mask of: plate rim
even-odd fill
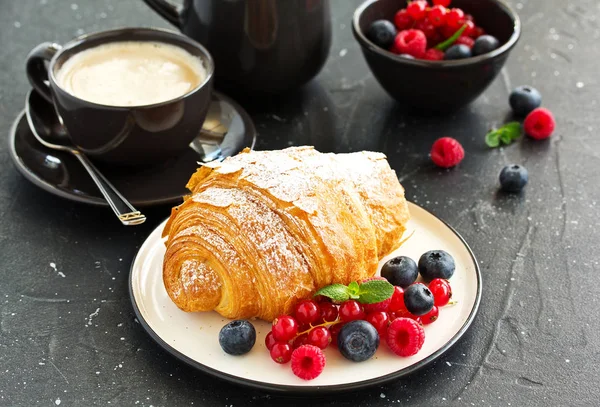
[[[82,195],[67,192],[44,180],[28,166],[24,162],[16,150],[16,136],[17,128],[25,116],[25,107],[17,115],[10,127],[8,138],[8,149],[9,155],[18,171],[29,181],[36,186],[51,194],[70,201],[75,202],[82,203],[98,207],[109,207],[108,203],[100,196]],[[252,133],[252,141],[250,147],[251,151],[255,148],[257,140],[258,133],[252,119],[245,109],[238,103],[228,96],[218,91],[213,90],[213,94],[233,105],[244,121],[245,125],[249,127],[249,133]],[[156,199],[138,200],[132,200],[131,203],[138,207],[147,207],[178,203],[185,194],[182,195]]]
[[[407,201],[410,205],[414,205],[440,221],[452,231],[464,246],[469,254],[474,264],[477,284],[475,302],[466,320],[456,334],[441,347],[431,354],[413,365],[383,376],[357,382],[341,384],[320,386],[300,386],[266,383],[229,374],[205,365],[183,354],[164,341],[149,325],[142,316],[133,293],[133,268],[143,245],[138,249],[131,263],[128,281],[128,289],[131,303],[136,317],[143,328],[157,344],[173,357],[202,372],[217,378],[243,387],[267,391],[280,394],[297,395],[324,395],[359,390],[387,383],[409,375],[423,368],[441,356],[457,343],[460,338],[464,335],[473,322],[479,309],[482,295],[482,277],[480,268],[476,258],[470,246],[458,231],[432,212],[412,202]],[[163,220],[156,228],[164,224]]]

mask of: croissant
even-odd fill
[[[320,288],[333,283],[346,284],[373,276],[377,270],[379,260],[399,246],[409,215],[403,189],[383,154],[370,152],[344,154],[320,153],[311,147],[303,146],[274,151],[244,151],[221,162],[202,165],[186,184],[191,193],[182,204],[174,208],[163,232],[166,246],[163,268],[163,280],[168,295],[179,308],[188,312],[214,310],[229,319],[256,318],[270,321],[282,314],[288,314],[299,300],[310,296]]]

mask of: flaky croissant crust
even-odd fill
[[[174,208],[164,230],[167,248],[163,266],[163,279],[167,293],[177,306],[185,311],[215,311],[228,318],[258,318],[270,321],[279,315],[289,313],[298,300],[308,297],[321,287],[334,283],[346,284],[372,276],[376,273],[379,260],[399,246],[409,215],[403,189],[383,154],[368,152],[345,154],[324,154],[306,146],[274,151],[245,151],[222,162],[201,166],[186,185],[191,193],[180,206]]]

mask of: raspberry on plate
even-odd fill
[[[444,137],[437,140],[432,146],[431,155],[432,160],[438,167],[447,168],[454,167],[462,161],[465,155],[464,149],[458,141],[449,137]]]
[[[396,37],[394,43],[395,49],[398,50],[400,54],[408,54],[414,57],[419,58],[425,53],[427,44],[427,38],[422,31],[414,29],[410,29],[399,32]]]
[[[545,139],[551,136],[555,128],[555,120],[551,111],[545,108],[536,108],[525,118],[524,125],[524,129],[526,134],[531,137],[538,140]]]
[[[319,376],[322,372],[325,366],[325,357],[321,349],[313,345],[303,345],[293,351],[291,357],[291,365],[293,373],[300,378],[304,380],[312,380]]]
[[[388,328],[386,338],[386,342],[388,346],[396,355],[405,357],[415,355],[421,348],[425,339],[424,331],[421,325],[415,320],[408,318],[397,318],[392,322]]]

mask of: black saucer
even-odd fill
[[[223,94],[214,91],[213,98],[205,124],[205,135],[198,137],[182,155],[154,167],[138,170],[119,168],[112,169],[100,167],[103,173],[124,196],[136,207],[164,204],[175,204],[180,202],[183,195],[189,193],[185,186],[191,175],[199,167],[200,163],[224,158],[236,154],[246,147],[253,148],[256,140],[256,130],[250,117],[241,106]],[[11,127],[9,135],[9,149],[10,155],[18,170],[29,180],[37,186],[55,195],[74,201],[103,206],[107,205],[91,178],[74,156],[67,153],[49,149],[41,145],[34,137],[29,127],[23,110],[19,115]],[[219,144],[219,133],[226,131],[225,136]]]

